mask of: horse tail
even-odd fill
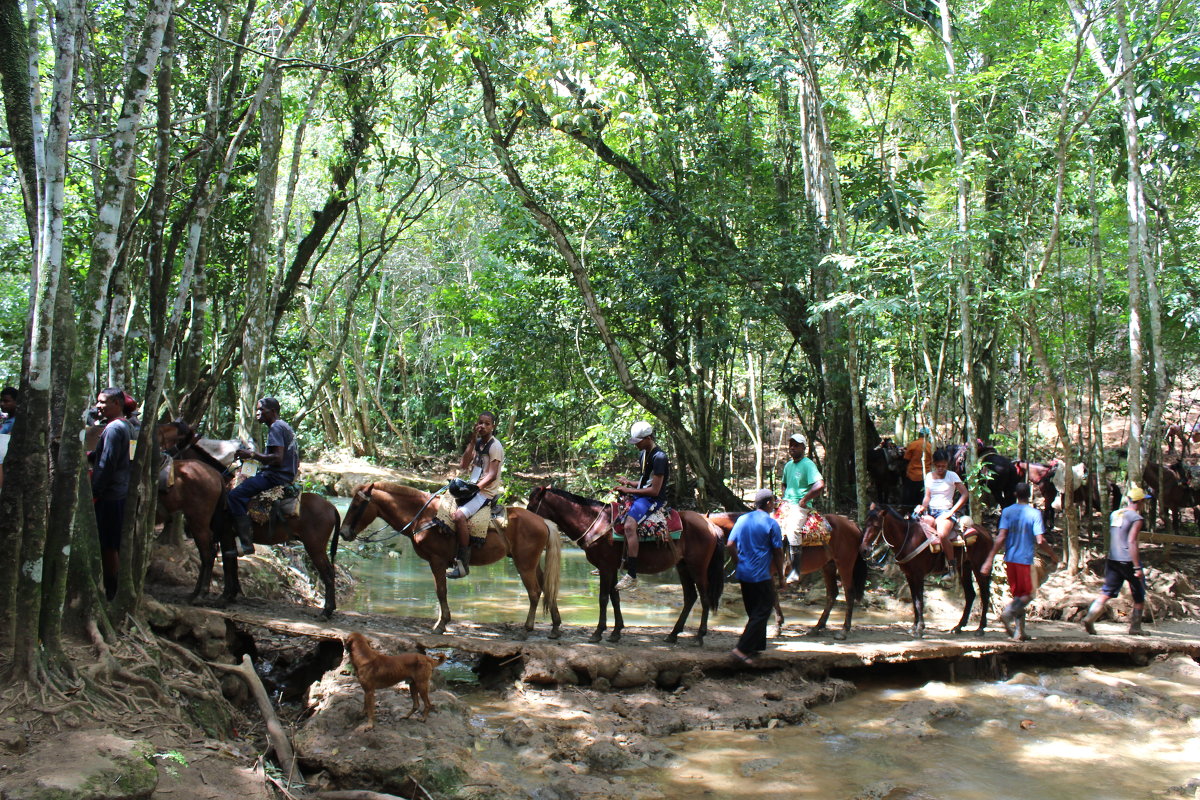
[[[855,602],[859,602],[863,599],[865,592],[868,573],[868,565],[861,551],[857,552],[855,564],[853,569],[852,586],[848,588]]]
[[[340,514],[336,507],[333,507],[334,521],[334,526],[330,545],[329,558],[331,566],[336,565],[336,555],[340,534],[341,519]]]
[[[544,583],[542,596],[543,602],[543,613],[549,613],[556,606],[560,587],[561,567],[561,543],[560,530],[554,522],[548,519],[541,518],[547,528],[547,539],[544,566]]]
[[[714,533],[714,551],[709,560],[707,571],[708,584],[707,599],[709,608],[714,610],[719,607],[721,597],[724,589],[726,560],[722,537]]]

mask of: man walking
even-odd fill
[[[1142,623],[1145,599],[1144,573],[1140,558],[1138,538],[1144,524],[1144,519],[1140,512],[1141,503],[1151,495],[1134,485],[1127,493],[1125,507],[1114,511],[1110,517],[1109,542],[1109,552],[1106,564],[1105,582],[1099,595],[1095,598],[1082,622],[1088,634],[1096,634],[1094,624],[1104,612],[1106,602],[1119,593],[1123,583],[1128,582],[1133,600],[1133,608],[1128,633],[1132,635],[1143,635]]]
[[[1041,512],[1030,505],[1031,491],[1028,483],[1022,482],[1015,487],[1016,504],[1006,507],[1001,515],[998,534],[991,551],[980,568],[981,576],[990,576],[995,557],[1004,547],[1007,578],[1013,599],[999,615],[1007,633],[1014,641],[1028,641],[1025,631],[1025,610],[1034,597],[1031,567],[1035,553],[1035,547],[1040,547],[1057,560],[1046,541]]]
[[[775,599],[775,590],[771,577],[772,562],[781,575],[783,561],[781,528],[771,515],[776,505],[776,497],[770,489],[760,489],[755,496],[754,510],[740,517],[732,529],[726,546],[729,554],[737,559],[736,577],[740,581],[743,602],[749,618],[732,655],[746,665],[754,666],[753,656],[766,648],[766,630]]]
[[[263,466],[257,473],[236,486],[228,493],[227,504],[233,519],[240,555],[249,555],[254,553],[253,535],[248,510],[249,501],[256,495],[276,486],[287,485],[294,482],[298,471],[299,455],[294,432],[289,424],[280,419],[280,405],[277,399],[265,396],[256,403],[255,419],[268,426],[268,434],[264,453],[239,448],[235,455],[242,460],[250,459],[260,462]]]

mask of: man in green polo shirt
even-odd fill
[[[808,517],[812,501],[823,489],[825,485],[822,477],[814,462],[806,456],[807,441],[803,434],[795,433],[789,439],[788,444],[790,460],[784,466],[782,479],[783,495],[781,527],[788,546],[788,554],[791,566],[785,579],[788,583],[799,581],[799,576],[795,566],[799,564],[802,544],[801,532]]]

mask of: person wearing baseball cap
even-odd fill
[[[770,489],[764,488],[755,493],[754,510],[739,517],[730,533],[726,547],[729,554],[737,559],[736,576],[740,583],[743,601],[749,619],[736,646],[730,654],[747,666],[754,666],[753,656],[766,648],[766,630],[775,599],[775,590],[771,576],[772,564],[778,574],[782,574],[783,560],[781,528],[771,515],[776,503],[776,497]]]
[[[1128,633],[1132,635],[1144,635],[1141,625],[1143,617],[1145,596],[1145,580],[1138,547],[1138,537],[1144,525],[1144,518],[1140,512],[1142,502],[1152,496],[1137,486],[1131,486],[1126,495],[1126,506],[1111,513],[1110,520],[1108,557],[1106,562],[1105,581],[1100,593],[1093,601],[1082,623],[1088,634],[1096,634],[1094,625],[1104,612],[1107,601],[1119,593],[1123,583],[1128,582],[1133,600],[1133,607]]]
[[[823,478],[815,464],[806,454],[807,440],[803,434],[795,433],[788,439],[789,459],[783,468],[782,481],[782,529],[787,541],[788,553],[792,566],[785,580],[790,583],[800,580],[796,567],[799,563],[802,540],[801,532],[811,509],[811,501],[825,488]]]
[[[636,482],[623,476],[618,478],[617,492],[633,496],[633,502],[623,521],[626,552],[624,563],[627,572],[615,586],[616,591],[637,587],[637,562],[639,543],[637,530],[638,524],[650,514],[665,505],[667,498],[667,486],[670,473],[670,464],[667,454],[656,445],[653,426],[649,422],[639,421],[630,426],[629,443],[640,451],[640,478]]]

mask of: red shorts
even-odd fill
[[[1031,572],[1031,566],[1027,564],[1006,563],[1007,578],[1012,597],[1016,598],[1034,594]]]

